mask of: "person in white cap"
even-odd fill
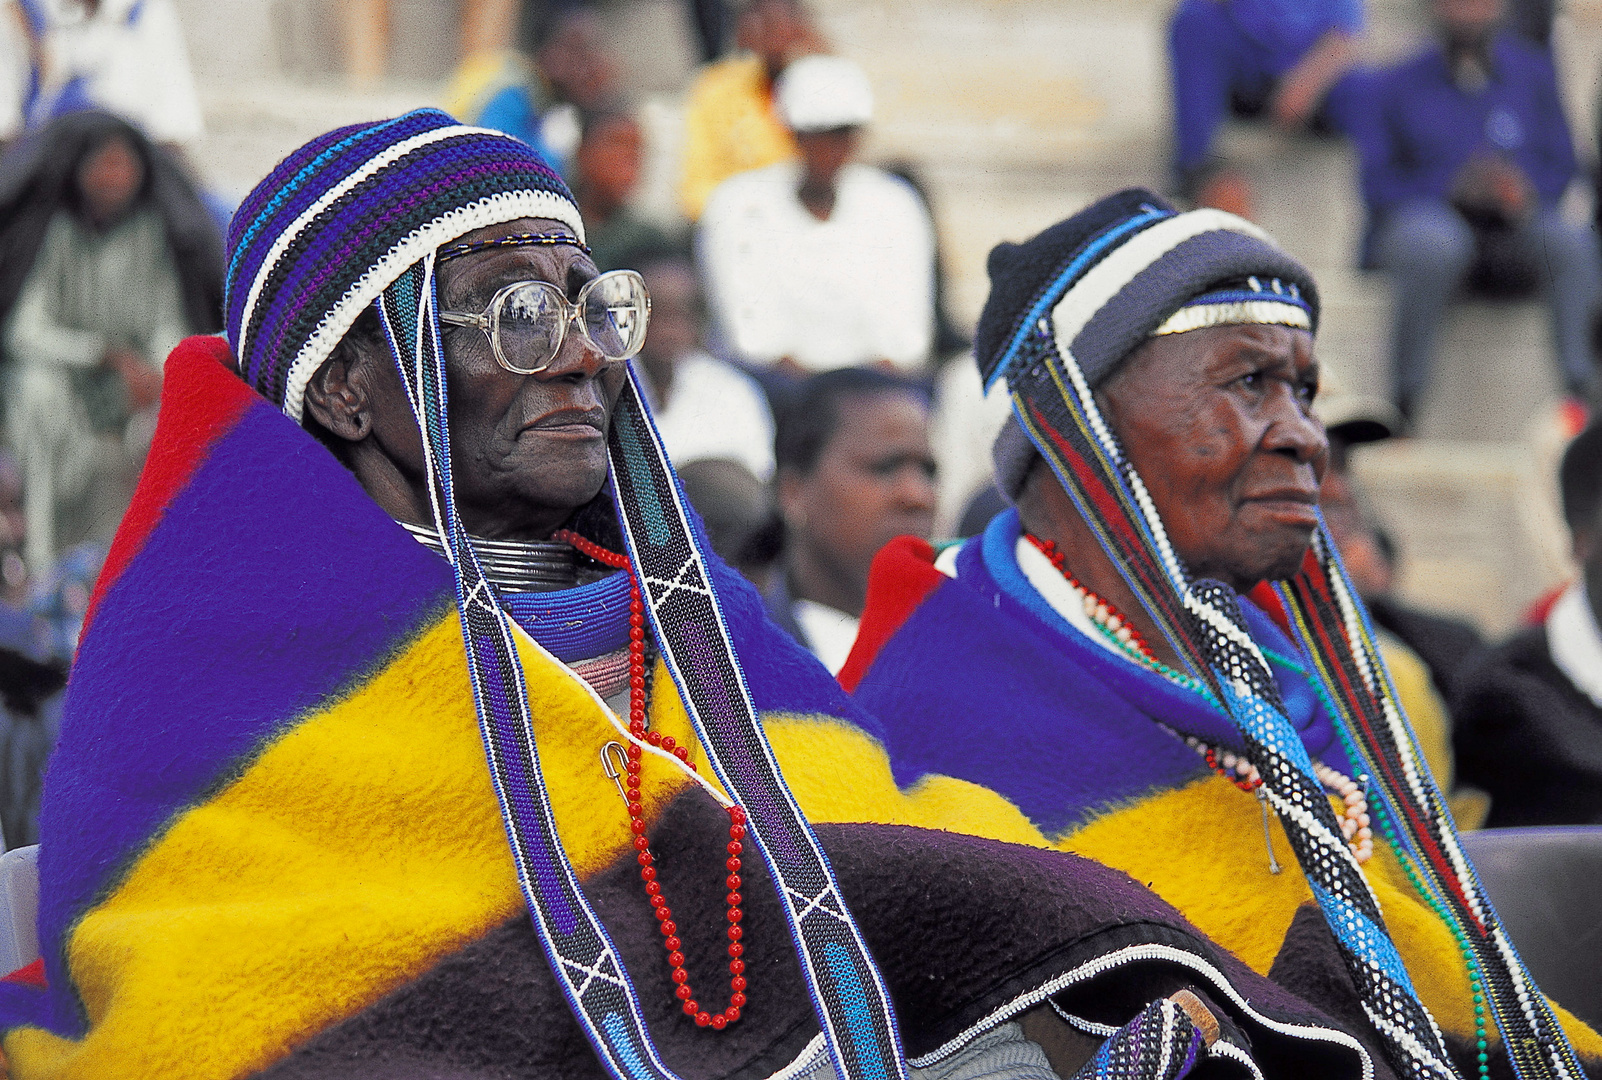
[[[933,229],[925,206],[908,184],[878,169],[852,161],[862,126],[872,118],[873,96],[866,76],[856,64],[839,57],[807,56],[790,64],[775,88],[779,110],[800,145],[801,159],[739,174],[724,182],[712,195],[701,221],[697,247],[713,311],[730,348],[740,357],[757,364],[781,366],[797,374],[886,361],[904,370],[921,368],[930,352],[933,322]]]

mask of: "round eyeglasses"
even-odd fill
[[[512,373],[530,375],[546,371],[561,352],[569,324],[576,323],[585,340],[609,362],[624,362],[638,353],[645,340],[650,310],[649,296],[643,278],[633,270],[616,270],[601,274],[586,284],[571,304],[558,286],[542,281],[513,282],[497,291],[481,314],[439,311],[441,324],[476,327],[487,336],[498,364]]]

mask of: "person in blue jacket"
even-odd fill
[[[1363,161],[1363,188],[1371,219],[1366,264],[1387,271],[1394,281],[1394,396],[1400,411],[1411,419],[1426,388],[1437,332],[1447,301],[1471,272],[1480,280],[1534,276],[1545,288],[1551,309],[1553,343],[1566,391],[1582,398],[1594,388],[1588,327],[1602,275],[1595,238],[1588,227],[1566,221],[1557,205],[1578,168],[1560,97],[1551,53],[1501,28],[1504,0],[1432,0],[1439,40],[1414,57],[1372,77],[1356,135]]]
[[[1212,152],[1216,131],[1230,114],[1267,117],[1284,130],[1296,130],[1311,124],[1342,130],[1357,36],[1363,27],[1363,0],[1180,0],[1168,26],[1175,127],[1174,168],[1178,193],[1199,203],[1234,210],[1245,210],[1244,179],[1221,165]]]

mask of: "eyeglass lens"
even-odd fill
[[[512,364],[534,368],[550,363],[555,357],[571,309],[555,288],[543,283],[530,282],[503,297],[498,322],[501,352]],[[608,274],[594,280],[582,296],[581,316],[585,330],[595,348],[609,359],[620,360],[633,356],[643,342],[646,304],[642,284],[631,274]]]

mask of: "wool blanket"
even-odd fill
[[[897,782],[908,786],[935,775],[966,779],[1007,796],[1057,847],[1083,854],[1132,874],[1256,970],[1282,980],[1360,1028],[1366,1025],[1349,986],[1318,988],[1301,967],[1308,944],[1329,934],[1281,826],[1253,796],[1214,772],[1183,736],[1244,754],[1238,728],[1210,699],[1106,649],[1069,623],[1028,580],[1016,555],[1022,525],[1010,509],[937,565],[933,548],[907,537],[886,548],[874,565],[862,630],[840,679],[879,721]],[[1476,1072],[1474,1002],[1456,941],[1409,881],[1401,864],[1382,842],[1365,869],[1417,990],[1441,1025],[1464,1076]],[[1250,631],[1271,664],[1288,712],[1311,756],[1348,776],[1356,775],[1335,720],[1316,690],[1300,650],[1262,610],[1243,602]],[[1563,1021],[1581,1057],[1602,1067],[1602,1038],[1564,1012]],[[1492,1074],[1511,1075],[1506,1056],[1492,1053]]]
[[[41,814],[40,963],[0,981],[0,1033],[15,1077],[451,1076],[603,1075],[529,925],[481,742],[449,567],[387,516],[328,451],[239,380],[221,339],[195,338],[169,359],[160,422],[145,474],[92,597]],[[714,586],[771,744],[800,805],[820,831],[902,1018],[904,1047],[913,1061],[941,1062],[983,1032],[1050,999],[1082,1028],[1104,1035],[1174,988],[1194,983],[1238,1033],[1207,1064],[1253,1053],[1270,1075],[1385,1076],[1358,1038],[1218,950],[1180,916],[1123,875],[1058,852],[1007,799],[963,779],[928,776],[905,790],[894,781],[879,730],[815,661],[765,618],[759,595],[726,567],[712,565]],[[600,758],[620,722],[553,651],[612,640],[628,613],[603,591],[562,615],[533,604],[519,646],[541,760],[563,845],[635,979],[662,1059],[683,1077],[768,1076],[820,1051],[823,1043],[773,891],[754,859],[743,870],[751,985],[743,1018],[723,1032],[698,1029],[681,1015],[634,858],[629,816]],[[698,990],[718,1001],[726,818],[685,771],[647,754],[642,777],[644,816]],[[686,746],[703,776],[710,771],[670,677],[656,667],[650,725]]]

